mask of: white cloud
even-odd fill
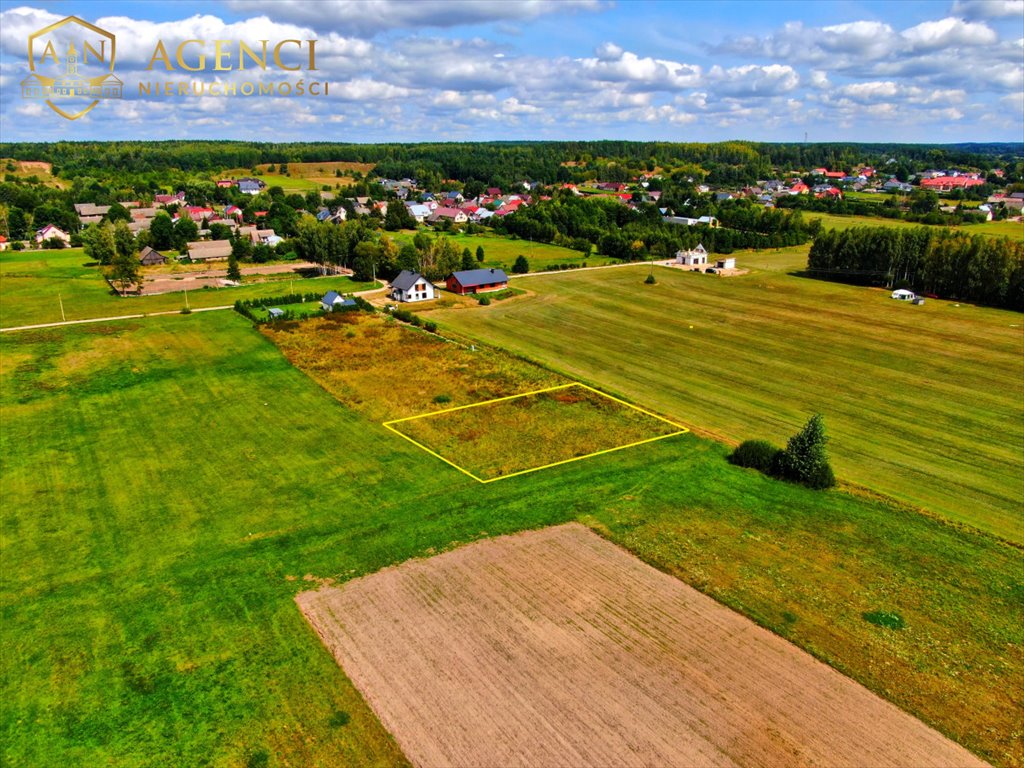
[[[791,66],[774,64],[765,66],[746,65],[725,69],[715,64],[708,73],[707,82],[715,86],[720,93],[732,96],[745,96],[749,97],[772,96],[790,92],[798,86],[801,78]]]
[[[525,22],[547,14],[574,11],[596,11],[606,6],[599,0],[501,0],[461,0],[457,3],[450,0],[320,0],[228,0],[229,8],[243,13],[262,12],[279,19],[306,23],[319,29],[332,29],[359,36],[373,35],[391,29],[419,29],[425,27],[447,28],[497,22]]]
[[[1024,0],[955,0],[949,13],[968,19],[993,19],[1017,17],[1024,19]]]
[[[967,47],[990,45],[999,40],[996,32],[983,23],[969,22],[954,18],[947,18],[936,21],[924,22],[902,32],[902,37],[908,41],[915,51],[931,51],[937,49],[962,46]]]

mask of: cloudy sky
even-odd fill
[[[638,2],[625,0],[221,0],[161,2],[0,2],[0,140],[223,138],[266,140],[404,141],[534,139],[623,139],[685,141],[744,139],[771,141],[834,140],[939,142],[1024,140],[1024,0],[976,0],[789,2]],[[251,80],[251,72],[184,73],[146,70],[158,38],[169,48],[190,38],[210,40],[317,39],[317,72],[267,72],[265,82],[330,81],[328,97],[140,97],[139,82],[203,80],[207,83]],[[73,122],[56,117],[42,102],[21,98],[20,82],[28,74],[27,35],[68,15],[75,15],[117,35],[116,74],[126,83],[124,100],[103,102],[86,117]]]

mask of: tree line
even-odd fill
[[[853,283],[911,289],[919,293],[1024,311],[1024,244],[1007,239],[920,227],[900,229],[877,227],[856,227],[845,230],[829,230],[819,233],[811,248],[808,259],[808,271],[814,275],[828,279]]]

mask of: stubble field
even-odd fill
[[[962,748],[785,641],[675,579],[661,573],[576,523],[477,543],[425,560],[414,561],[335,587],[299,594],[297,600],[308,620],[415,766],[484,765],[519,766],[585,765],[788,766],[837,765],[942,767],[987,765]]]

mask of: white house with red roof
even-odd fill
[[[57,238],[63,241],[66,245],[70,245],[70,235],[59,228],[52,224],[48,224],[35,232],[35,242],[40,243],[53,238]]]

